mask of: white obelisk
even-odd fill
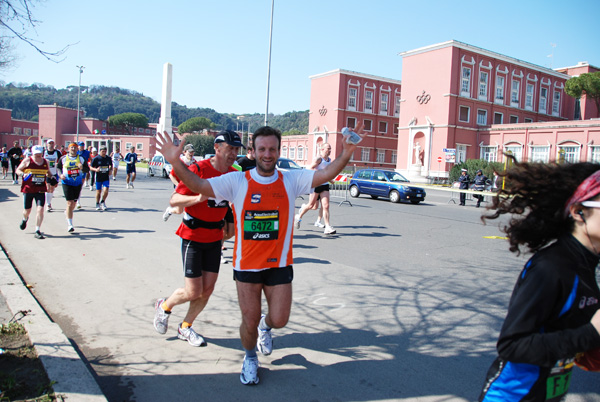
[[[173,140],[171,110],[172,92],[172,64],[166,62],[163,67],[162,95],[161,100],[161,113],[158,125],[157,126],[157,132],[162,133],[166,131]]]

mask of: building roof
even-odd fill
[[[384,81],[401,85],[401,81],[399,80],[382,77],[373,75],[356,72],[348,70],[340,69],[336,69],[327,72],[309,76],[309,79],[319,78],[331,75],[340,74],[345,74],[359,77],[374,80],[380,81]]]
[[[524,68],[532,69],[541,71],[549,75],[564,79],[570,78],[570,76],[566,74],[558,72],[552,69],[501,54],[461,42],[454,40],[443,42],[427,46],[420,48],[399,53],[400,56],[405,57],[449,47],[454,47],[477,53],[509,63],[518,65]]]

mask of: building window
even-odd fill
[[[132,143],[130,142],[126,142],[125,148],[128,152],[131,149],[132,145]]]
[[[106,122],[103,122],[102,125],[103,128],[106,128],[107,126]]]
[[[496,91],[495,98],[498,104],[499,103],[503,103],[504,97],[504,93],[505,77],[500,76],[496,76]]]
[[[379,123],[379,133],[386,134],[388,129],[388,123],[384,121],[380,122]]]
[[[378,150],[377,153],[377,163],[385,163],[385,150]]]
[[[150,129],[148,128],[144,130],[146,131],[145,132],[146,134],[150,134]]]
[[[395,103],[394,116],[399,116],[400,109],[401,97],[399,96],[395,96]]]
[[[548,146],[532,146],[531,148],[531,152],[530,161],[533,162],[537,162],[548,163],[549,159],[549,153],[550,147]]]
[[[14,127],[13,129],[13,133],[16,134],[21,134],[22,130],[20,127]]]
[[[580,152],[580,147],[578,146],[559,146],[559,154],[560,156],[560,151],[564,151],[564,161],[567,162],[571,163],[575,163],[579,162]]]
[[[456,163],[466,162],[464,161],[466,161],[467,147],[468,146],[464,145],[458,144],[456,150]]]
[[[470,86],[471,68],[465,67],[463,67],[462,70],[461,91],[461,95],[466,96],[470,96]]]
[[[348,109],[351,110],[356,110],[356,105],[357,89],[355,88],[349,88],[348,103]]]
[[[507,146],[504,148],[506,153],[515,157],[516,161],[519,162],[522,160],[522,146],[518,145],[515,145],[511,146]]]
[[[530,110],[532,110],[533,106],[533,102],[534,86],[533,84],[527,84],[526,88],[526,92],[525,109]]]
[[[520,81],[516,80],[512,80],[511,95],[511,106],[518,107],[519,105],[519,99]]]
[[[361,160],[364,161],[369,161],[370,159],[370,149],[368,148],[362,148],[361,153]]]
[[[40,135],[39,134],[38,130],[36,129],[33,130],[33,135],[36,136]]]
[[[539,112],[545,114],[547,109],[547,95],[548,89],[546,88],[541,88],[540,93]]]
[[[397,162],[397,151],[392,151],[391,159],[391,163],[394,164],[398,163]]]
[[[25,128],[24,130],[24,134],[27,135],[31,135],[31,129],[29,128]]]
[[[347,122],[347,127],[350,128],[355,128],[356,126],[356,118],[352,117],[348,117]]]
[[[387,115],[388,111],[388,108],[389,94],[386,93],[382,93],[381,95],[380,110],[380,114],[383,114]]]
[[[372,113],[372,107],[373,95],[373,91],[367,90],[365,93],[365,104],[364,111],[367,113]]]
[[[398,135],[399,133],[399,125],[398,123],[394,123],[393,126],[393,134]]]
[[[518,116],[512,115],[510,117],[510,124],[514,124],[518,123]]]
[[[288,153],[288,149],[285,145],[283,148],[282,146],[282,150],[281,155],[282,157],[287,158]]]
[[[460,106],[459,111],[459,121],[464,122],[469,122],[470,114],[470,108],[466,106]]]
[[[487,110],[484,110],[478,109],[477,114],[477,124],[480,125],[487,125]]]
[[[364,130],[367,131],[371,131],[372,129],[372,120],[365,119],[364,122]]]
[[[289,150],[289,158],[291,159],[295,159],[296,155],[296,154],[295,150],[296,151],[295,147],[290,147]]]
[[[303,153],[304,148],[302,146],[298,146],[298,160],[302,161],[304,157],[304,151]]]
[[[143,149],[143,144],[141,143],[136,143],[136,150],[138,151],[142,151]]]
[[[589,147],[591,148],[590,162],[599,163],[600,163],[600,146],[593,146]]]
[[[560,111],[560,101],[561,95],[560,91],[556,90],[554,92],[553,100],[552,113],[554,116],[558,116]]]
[[[501,113],[495,112],[494,115],[494,124],[503,124],[503,114]]]
[[[482,159],[488,162],[496,162],[497,148],[496,146],[482,146],[481,149],[481,159]]]
[[[480,73],[479,86],[479,98],[486,101],[487,97],[488,77],[488,73],[486,72],[481,71]]]
[[[533,121],[533,119],[531,118],[525,118],[524,121],[526,123],[532,123]]]

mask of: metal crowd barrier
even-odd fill
[[[349,186],[351,175],[343,174],[339,174],[334,180],[332,185],[330,182],[330,198],[341,198],[342,200],[339,204],[339,206],[347,202],[351,207],[352,205],[349,199]]]

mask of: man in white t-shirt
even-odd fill
[[[343,154],[323,170],[278,171],[275,166],[280,155],[281,131],[268,126],[259,128],[252,136],[257,168],[244,172],[235,172],[205,180],[193,174],[179,158],[183,145],[176,147],[168,135],[157,134],[158,139],[157,148],[172,165],[179,178],[192,191],[205,197],[214,198],[217,203],[225,199],[231,203],[235,218],[235,239],[233,265],[239,303],[242,315],[240,335],[245,354],[240,379],[244,385],[259,384],[257,349],[263,354],[268,355],[272,352],[271,328],[283,328],[288,322],[291,309],[293,269],[292,245],[294,222],[295,198],[299,195],[309,193],[311,189],[334,178],[345,166],[356,149],[356,145],[343,142]],[[267,315],[261,315],[261,299],[263,291],[267,300],[268,310]]]

